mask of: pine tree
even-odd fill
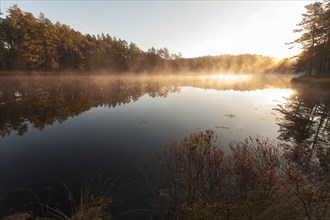
[[[301,22],[297,25],[299,28],[293,31],[296,32],[301,33],[301,36],[292,43],[300,45],[303,50],[301,54],[298,57],[298,61],[296,67],[296,71],[302,71],[307,72],[308,75],[315,75],[316,77],[325,76],[330,76],[329,57],[330,59],[330,38],[330,6],[329,0],[325,0],[324,2],[316,2],[305,6],[306,12],[302,15],[303,17]]]

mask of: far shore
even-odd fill
[[[63,76],[67,75],[80,76],[106,75],[113,76],[121,76],[125,75],[127,76],[131,75],[140,76],[165,76],[163,75],[172,76],[189,76],[212,75],[220,74],[227,75],[225,74],[234,75],[245,75],[247,74],[257,76],[277,75],[280,76],[291,75],[295,74],[291,72],[283,73],[276,72],[262,73],[254,73],[232,72],[210,72],[206,71],[198,72],[192,72],[190,71],[186,72],[182,71],[172,72],[168,72],[156,71],[152,72],[148,71],[138,72],[119,72],[108,70],[90,70],[80,71],[74,70],[52,71],[41,71],[25,70],[27,71],[21,70],[9,70],[11,71],[5,70],[7,71],[0,71],[0,77],[3,76]]]
[[[291,80],[292,83],[301,85],[306,86],[316,87],[321,88],[330,88],[330,78],[317,78],[310,76],[303,75],[303,76],[298,77]]]
[[[66,75],[92,75],[101,74],[99,75],[105,74],[114,75],[118,75],[119,73],[112,72],[106,71],[78,71],[74,70],[70,71],[71,70],[63,71],[33,71],[29,70],[25,71],[21,70],[13,70],[11,71],[0,71],[0,76],[47,76]]]

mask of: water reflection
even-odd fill
[[[19,136],[26,133],[30,124],[39,129],[43,129],[46,125],[50,125],[57,121],[61,123],[71,117],[76,116],[94,107],[103,106],[114,107],[136,101],[142,96],[146,94],[152,97],[166,97],[169,93],[178,92],[182,86],[189,86],[207,89],[248,91],[251,90],[271,88],[284,88],[288,86],[289,77],[279,77],[271,76],[258,78],[245,75],[236,77],[229,75],[225,76],[209,77],[204,76],[184,77],[169,76],[167,77],[144,77],[124,76],[120,77],[98,76],[56,76],[34,77],[29,76],[19,77],[2,77],[0,83],[0,135],[3,137],[8,135],[15,130]]]
[[[236,81],[234,76],[208,77],[203,76],[185,77],[151,77],[63,76],[29,77],[2,77],[0,81],[0,127],[1,141],[0,192],[8,192],[22,186],[38,191],[48,187],[58,188],[59,183],[66,183],[76,196],[80,194],[81,185],[89,174],[102,169],[107,177],[120,177],[123,184],[141,179],[141,174],[138,169],[148,167],[149,176],[157,175],[159,162],[156,157],[159,153],[159,146],[170,140],[181,139],[193,132],[206,129],[214,129],[224,147],[234,140],[239,141],[247,137],[260,135],[272,139],[279,138],[287,142],[298,143],[305,141],[315,145],[320,145],[329,139],[329,96],[310,93],[310,90],[290,89],[290,77],[270,76],[263,77],[239,76]],[[146,207],[138,201],[143,193],[129,191],[117,197],[121,201],[126,201],[119,207],[114,207],[115,213],[119,214],[128,210]],[[51,193],[55,195],[54,202],[64,199],[56,193]],[[20,194],[16,204],[22,204]]]
[[[278,104],[274,110],[278,112],[277,121],[279,128],[279,139],[291,143],[298,143],[307,142],[316,146],[322,145],[329,141],[329,91],[317,91],[311,92],[311,89],[294,88],[295,92],[291,94],[293,90],[288,89],[290,77],[267,76],[258,78],[247,75],[236,76],[230,75],[213,75],[207,76],[178,77],[174,76],[162,77],[147,77],[123,76],[119,77],[99,76],[55,76],[33,77],[29,76],[19,77],[2,77],[0,83],[0,135],[4,137],[9,135],[14,131],[21,136],[26,133],[30,125],[41,130],[46,126],[57,122],[61,123],[93,108],[102,106],[112,108],[139,100],[142,96],[147,95],[151,97],[166,97],[171,93],[179,92],[182,87],[194,87],[206,89],[243,91],[254,91],[251,95],[257,106],[256,111],[260,105],[273,104]],[[227,113],[226,117],[233,118],[237,116]],[[264,96],[259,104],[257,96]]]
[[[280,131],[279,139],[293,144],[306,143],[310,144],[314,148],[322,148],[329,145],[330,139],[330,125],[329,121],[330,117],[329,106],[330,94],[329,90],[321,91],[310,88],[296,88],[296,92],[289,97],[285,103],[279,105],[274,109],[280,113],[276,123],[280,126],[279,133]]]

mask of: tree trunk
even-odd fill
[[[310,65],[308,74],[311,76],[312,74],[313,68],[314,62],[313,64],[314,53],[315,37],[315,27],[316,29],[315,24],[316,26],[315,22],[313,25],[312,36],[312,43],[310,49]]]
[[[324,59],[324,73],[325,77],[330,77],[330,58],[329,54],[330,48],[330,28],[328,29],[327,40],[327,44],[326,53]]]

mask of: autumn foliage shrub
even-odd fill
[[[177,219],[330,219],[330,186],[329,172],[319,162],[326,163],[327,153],[320,161],[316,156],[316,152],[305,144],[298,145],[287,148],[279,144],[270,141],[257,138],[249,138],[242,142],[235,142],[230,145],[229,152],[225,153],[223,148],[218,144],[216,133],[210,129],[202,132],[194,133],[179,142],[172,141],[163,147],[161,162],[163,170],[160,180],[160,189],[157,197],[160,210],[166,218]]]

